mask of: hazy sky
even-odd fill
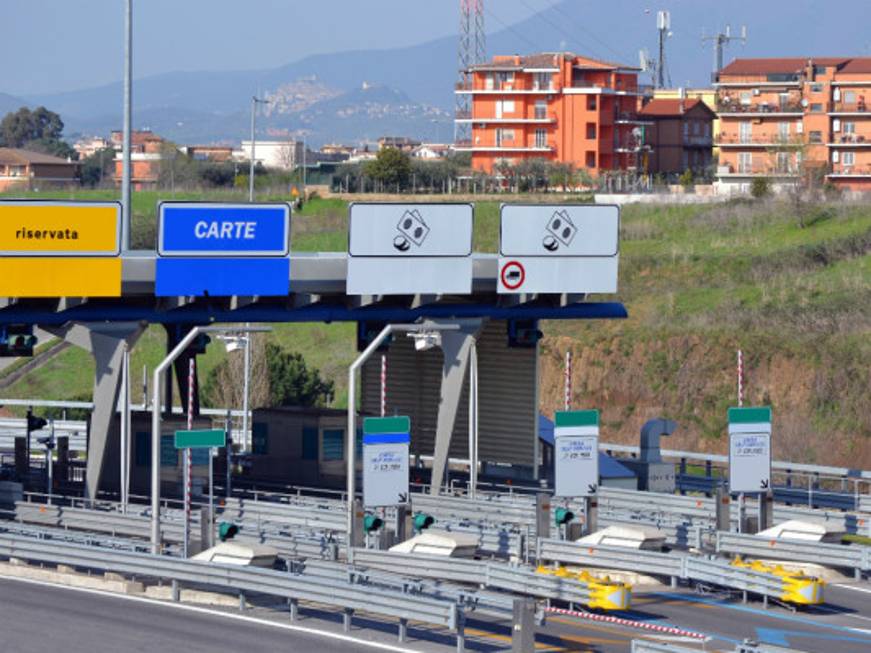
[[[459,0],[134,0],[134,73],[136,77],[181,70],[219,70],[272,68],[312,54],[360,49],[389,48],[414,44],[457,33]],[[122,77],[124,0],[0,0],[0,92],[20,95],[78,89],[115,81]],[[488,30],[497,31],[553,4],[557,0],[488,0]]]

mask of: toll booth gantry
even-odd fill
[[[542,320],[620,319],[628,316],[622,303],[588,301],[592,294],[616,294],[619,256],[619,208],[605,205],[504,205],[501,210],[499,254],[473,252],[474,206],[466,203],[352,203],[349,208],[349,252],[293,252],[291,207],[286,204],[230,204],[164,201],[158,205],[158,237],[154,251],[121,251],[121,205],[115,202],[0,201],[0,321],[0,338],[36,326],[90,352],[95,359],[94,404],[88,445],[86,493],[93,498],[101,488],[120,388],[123,350],[132,348],[150,323],[166,328],[168,351],[194,326],[230,323],[355,322],[358,348],[363,348],[388,324],[428,323],[453,326],[440,332],[437,346],[420,352],[411,338],[395,337],[384,347],[390,371],[388,389],[393,407],[412,418],[411,453],[433,456],[432,487],[439,488],[449,458],[466,456],[468,360],[477,352],[480,459],[527,467],[536,475],[538,454],[538,344]],[[361,412],[376,414],[379,374],[374,360],[362,368]],[[187,409],[188,359],[202,352],[193,347],[173,366],[183,405]],[[172,406],[173,369],[168,370],[163,406]],[[194,413],[198,411],[198,393],[194,387]]]

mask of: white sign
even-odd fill
[[[529,293],[616,293],[619,255],[619,207],[608,205],[503,205],[501,212],[499,275],[498,292],[504,294]]]
[[[351,295],[440,294],[470,294],[472,282],[472,260],[473,208],[471,204],[430,204],[352,203],[350,207],[347,293]]]
[[[599,476],[598,435],[561,435],[555,438],[555,497],[585,497],[595,495],[598,487]]]
[[[409,490],[409,443],[363,444],[363,503],[366,508],[400,505],[407,502]]]
[[[734,493],[765,493],[771,488],[771,412],[769,408],[729,408],[729,490]]]

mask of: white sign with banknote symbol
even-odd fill
[[[608,205],[579,205],[503,205],[501,210],[499,276],[498,291],[503,294],[520,293],[616,293],[619,256],[619,207]]]
[[[470,294],[472,283],[472,246],[473,208],[471,204],[352,203],[350,207],[347,294],[353,295],[452,294]]]

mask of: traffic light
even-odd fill
[[[33,350],[37,342],[37,338],[32,333],[33,327],[29,325],[11,325],[11,326],[0,328],[0,357],[25,357],[33,355]]]
[[[32,409],[28,409],[27,416],[27,424],[26,426],[28,435],[33,432],[43,429],[47,424],[47,420],[43,418],[39,417],[33,415]]]
[[[507,328],[508,330],[508,346],[512,348],[534,348],[543,336],[543,334],[538,327],[538,320],[509,320]]]
[[[232,539],[238,532],[238,528],[235,524],[228,522],[222,522],[219,524],[218,533],[219,537],[222,542]]]
[[[186,354],[195,356],[205,354],[207,346],[211,342],[211,338],[205,333],[199,333],[186,349]]]
[[[413,514],[412,525],[415,532],[419,533],[433,525],[435,523],[435,519],[431,515],[421,512]]]
[[[375,515],[368,513],[363,516],[363,531],[367,534],[373,533],[379,530],[383,525],[383,520]]]
[[[574,520],[575,516],[573,512],[567,508],[561,507],[557,507],[554,512],[555,525],[560,526],[567,524],[573,520]]]

